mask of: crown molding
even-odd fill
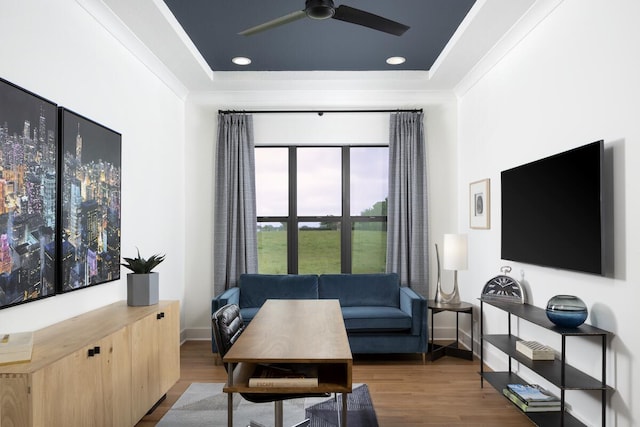
[[[181,99],[185,99],[189,92],[187,88],[176,76],[147,46],[144,42],[140,40],[113,10],[103,0],[75,0],[84,9],[124,47],[171,90]]]
[[[536,0],[526,12],[475,65],[453,89],[456,96],[462,97],[492,69],[513,49],[523,40],[559,6],[565,0]],[[485,6],[493,8],[501,6],[500,4],[487,0]]]

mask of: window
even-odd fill
[[[258,272],[269,274],[373,273],[385,271],[386,256],[388,172],[388,147],[384,146],[300,146],[280,147],[262,146],[255,149],[258,241]]]

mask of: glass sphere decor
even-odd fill
[[[578,297],[570,295],[556,295],[547,302],[546,314],[550,321],[560,327],[574,328],[580,326],[587,319],[588,311],[584,302]]]

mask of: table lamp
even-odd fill
[[[440,272],[439,257],[436,244],[436,250],[438,269],[438,279],[435,300],[436,303],[454,304],[460,304],[460,299],[457,278],[457,274],[458,270],[463,270],[467,269],[468,246],[466,234],[444,234],[443,267],[446,270],[454,270],[454,278],[453,291],[450,293],[443,292],[440,279]]]

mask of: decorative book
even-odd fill
[[[258,365],[253,377],[249,379],[248,386],[250,387],[318,387],[317,366],[313,365],[303,365],[305,364],[295,365],[293,364],[284,366],[280,365]]]
[[[554,349],[550,347],[542,344],[536,341],[516,341],[516,350],[527,357],[532,360],[555,360],[555,354]]]
[[[560,399],[550,392],[536,384],[530,384],[526,385],[522,384],[508,384],[506,389],[527,405],[532,406],[543,406],[551,404],[560,404]]]
[[[20,332],[22,333],[0,334],[0,365],[21,362],[26,362],[31,360],[33,344],[33,332]]]
[[[255,377],[249,379],[248,387],[280,387],[284,388],[289,387],[318,387],[318,378],[292,377],[264,378]]]

